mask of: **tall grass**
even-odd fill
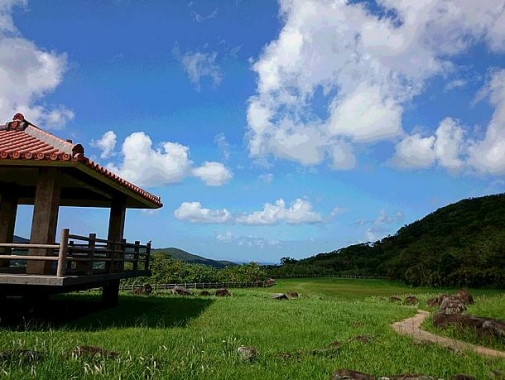
[[[422,373],[445,379],[456,373],[466,373],[486,380],[491,370],[505,370],[505,360],[486,358],[470,352],[458,353],[434,344],[419,344],[404,336],[397,335],[389,325],[393,322],[413,316],[417,309],[388,302],[381,297],[423,292],[417,295],[424,301],[433,290],[407,288],[399,284],[376,280],[290,279],[281,281],[272,289],[234,290],[231,298],[182,297],[163,294],[147,297],[122,294],[117,308],[97,312],[61,325],[50,327],[37,321],[27,322],[23,329],[3,328],[0,337],[0,350],[29,349],[45,352],[45,360],[31,363],[16,359],[4,360],[0,363],[0,377],[12,379],[279,379],[327,379],[338,368],[346,368],[377,375],[408,373]],[[69,354],[76,345],[95,345],[120,353],[116,358],[90,357],[73,357]],[[289,290],[301,293],[301,298],[288,301],[276,301],[269,298],[270,293]],[[236,352],[239,345],[252,346],[257,350],[257,356],[250,361],[243,361]],[[78,294],[64,297],[93,304],[99,295]],[[476,306],[493,296],[496,292],[479,291]],[[495,301],[505,310],[505,299],[497,296]]]

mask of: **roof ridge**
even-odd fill
[[[64,153],[69,154],[72,158],[75,154],[80,153],[84,154],[84,149],[81,144],[73,144],[41,129],[31,124],[26,127],[24,132],[37,139],[44,142],[58,150]]]

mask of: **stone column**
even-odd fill
[[[31,244],[54,244],[55,240],[58,217],[61,188],[59,181],[61,173],[57,168],[40,168],[37,183],[35,197],[32,223],[30,241]],[[28,261],[26,274],[51,274],[53,261]],[[52,253],[52,250],[42,249],[30,249],[29,255],[45,256]]]
[[[13,185],[8,189],[2,189],[0,208],[0,243],[12,243],[13,241],[16,217],[17,213],[18,201],[15,185]],[[0,248],[0,254],[11,255],[11,248]],[[10,261],[8,260],[0,260],[0,267],[9,267]]]

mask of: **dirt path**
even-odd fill
[[[497,357],[505,358],[505,352],[499,351],[484,347],[475,345],[461,341],[439,336],[420,329],[419,327],[425,319],[431,314],[427,311],[419,310],[418,313],[414,317],[398,322],[392,324],[393,329],[400,334],[412,336],[416,340],[437,343],[443,346],[463,351],[464,350],[470,350],[483,355]]]

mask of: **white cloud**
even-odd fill
[[[219,133],[219,134],[215,136],[214,140],[217,145],[222,152],[224,157],[225,162],[229,159],[230,153],[230,148],[225,136],[224,133]]]
[[[402,118],[405,106],[423,91],[429,79],[455,71],[456,64],[453,58],[475,44],[483,42],[494,52],[505,52],[505,5],[504,1],[488,0],[479,1],[469,0],[379,0],[378,5],[383,11],[382,15],[368,10],[366,2],[299,0],[280,0],[280,13],[284,24],[277,38],[266,46],[252,66],[257,75],[257,93],[250,97],[247,112],[249,153],[254,158],[270,155],[313,166],[329,158],[333,169],[351,169],[356,163],[353,145],[406,136],[397,147],[398,162],[407,167],[429,167],[436,162],[450,170],[459,169],[463,164],[461,155],[465,147],[461,127],[441,123],[436,136],[423,137],[413,132],[405,133]],[[446,86],[446,90],[464,85],[464,80],[454,77]],[[492,153],[487,161],[494,162],[499,155]],[[328,113],[321,112],[321,100]]]
[[[98,140],[91,140],[91,146],[95,147],[101,150],[101,154],[100,157],[104,159],[110,157],[115,149],[116,141],[116,134],[112,131],[108,131],[102,135],[102,137]]]
[[[162,142],[158,148],[154,147],[151,138],[143,132],[136,132],[125,138],[121,148],[122,160],[118,165],[109,162],[107,168],[127,180],[139,186],[155,186],[166,185],[180,182],[185,178],[192,175],[198,177],[208,186],[219,186],[227,182],[233,177],[233,173],[221,163],[215,162],[205,162],[202,166],[193,168],[193,162],[189,159],[189,147],[173,142]],[[107,158],[114,148],[116,137],[114,131],[109,131],[93,144],[103,150],[102,159],[107,152]]]
[[[216,239],[219,241],[228,243],[232,241],[234,237],[232,233],[228,231],[226,233],[222,234],[218,234],[216,235]]]
[[[333,217],[339,215],[348,211],[348,209],[341,207],[336,206],[332,211],[330,215]]]
[[[182,56],[181,61],[185,71],[188,75],[191,82],[198,90],[200,87],[202,78],[209,77],[214,86],[218,86],[222,79],[222,75],[220,67],[216,64],[217,52],[208,53],[198,52],[187,52]]]
[[[396,150],[395,155],[392,161],[395,166],[409,168],[426,168],[432,166],[436,159],[436,156],[434,150],[435,136],[423,137],[417,133],[413,135],[405,137],[401,142],[396,145]]]
[[[28,120],[44,128],[61,128],[68,121],[74,118],[74,113],[62,105],[42,106],[39,102],[44,96],[55,90],[62,81],[67,65],[67,55],[47,51],[37,46],[32,42],[24,39],[14,25],[12,18],[13,8],[26,5],[26,1],[2,0],[0,6],[0,115],[13,115],[18,112],[22,112]]]
[[[122,150],[123,160],[119,167],[109,164],[108,168],[127,180],[132,182],[139,186],[155,186],[179,182],[190,173],[192,163],[189,159],[189,148],[180,144],[171,142],[166,142],[162,144],[162,148],[157,149],[153,149],[151,139],[143,132],[135,132],[126,138],[122,146]]]
[[[202,208],[201,202],[183,202],[174,212],[175,217],[180,220],[187,221],[195,223],[225,223],[231,221],[231,215],[229,211],[225,209],[219,210],[211,210],[206,208]]]
[[[206,185],[211,186],[220,186],[226,183],[233,177],[233,173],[221,163],[215,162],[206,162],[200,167],[196,168],[192,171],[193,175],[201,179]]]
[[[238,224],[255,225],[271,225],[283,222],[290,224],[296,224],[319,223],[323,221],[321,215],[313,211],[310,202],[298,198],[287,208],[284,200],[280,199],[275,202],[275,204],[265,203],[263,210],[254,212],[250,214],[238,216],[235,220]]]
[[[454,89],[463,87],[467,85],[467,81],[463,79],[456,79],[448,83],[444,86],[444,92],[446,92],[450,91]]]
[[[486,131],[484,138],[480,141],[472,141],[469,150],[469,163],[479,171],[495,174],[501,174],[505,173],[505,68],[493,73],[491,78],[482,91],[483,94],[488,96],[491,104],[495,107],[495,109]]]
[[[404,218],[404,213],[400,211],[396,211],[393,216],[389,216],[384,209],[381,209],[378,216],[373,223],[374,225],[379,226],[381,225],[394,223],[402,221]]]
[[[259,178],[262,182],[267,183],[272,183],[274,179],[274,174],[272,173],[265,173],[260,175],[259,174]]]
[[[218,8],[215,8],[212,12],[207,15],[204,15],[195,11],[194,10],[191,14],[193,18],[194,21],[199,22],[200,22],[215,18],[218,14]]]

